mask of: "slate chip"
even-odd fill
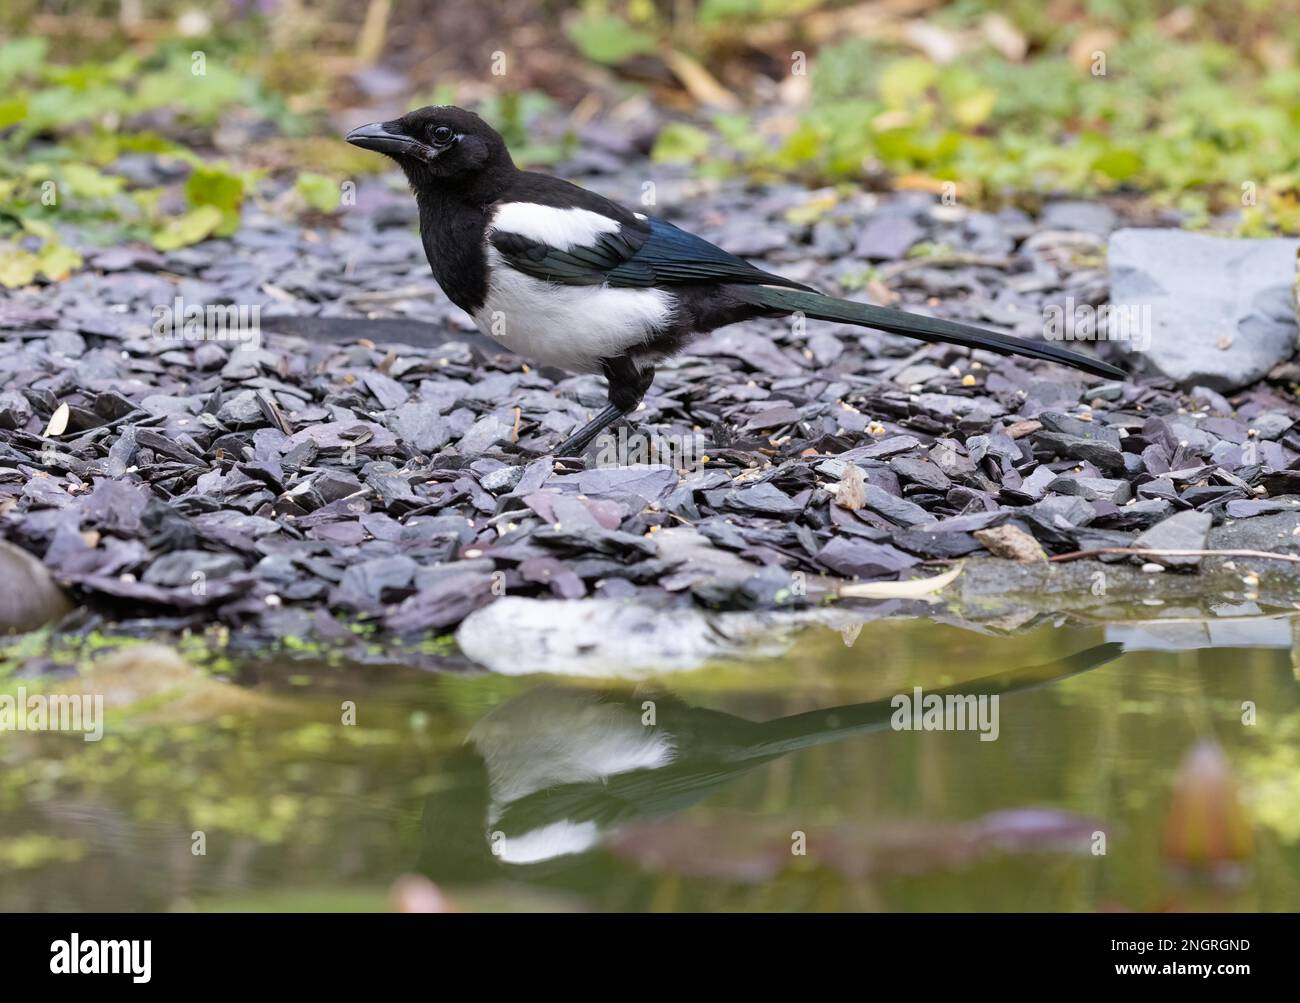
[[[1185,511],[1174,514],[1137,536],[1131,544],[1136,548],[1158,550],[1202,550],[1206,548],[1208,535],[1213,519],[1209,512]],[[1158,555],[1144,558],[1172,569],[1189,570],[1198,567],[1203,558],[1195,555]]]
[[[221,578],[244,569],[244,561],[235,555],[203,551],[179,550],[165,553],[146,569],[142,577],[143,581],[150,584],[168,587],[205,587],[208,579]]]
[[[921,506],[891,494],[875,484],[868,483],[864,490],[864,503],[866,507],[878,513],[897,525],[911,527],[924,525],[935,521],[935,517]]]
[[[824,567],[845,577],[865,579],[872,579],[890,576],[918,564],[921,559],[890,545],[846,537],[835,537],[830,540],[817,555],[817,561]]]
[[[1131,496],[1131,490],[1127,481],[1107,478],[1065,475],[1056,478],[1048,486],[1048,490],[1064,495],[1074,495],[1090,500],[1105,500],[1117,505],[1128,501]]]

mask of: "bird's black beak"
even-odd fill
[[[392,156],[404,155],[424,156],[426,151],[424,145],[405,135],[389,131],[383,123],[372,123],[356,128],[347,134],[346,141],[355,146]]]

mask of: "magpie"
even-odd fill
[[[794,752],[889,728],[899,711],[895,697],[807,711],[766,721],[755,721],[686,702],[668,693],[546,685],[534,688],[495,707],[469,730],[463,746],[439,762],[440,783],[423,805],[421,870],[436,880],[465,880],[508,865],[533,866],[593,849],[607,832],[627,822],[675,813],[701,801],[748,772]],[[1047,663],[1018,667],[932,691],[939,698],[1005,695],[1049,685],[1110,663],[1124,652],[1122,644],[1107,641]],[[654,724],[646,724],[647,700],[655,706]]]
[[[448,298],[471,315],[481,331],[523,358],[574,372],[603,374],[608,382],[608,405],[557,449],[557,456],[579,455],[606,426],[637,408],[655,376],[655,364],[685,348],[695,337],[727,325],[756,318],[793,315],[874,328],[919,339],[1064,364],[1100,376],[1123,380],[1123,370],[1046,343],[1031,342],[946,320],[825,296],[804,284],[764,270],[666,221],[635,211],[561,179],[516,168],[503,138],[475,113],[453,106],[428,106],[389,121],[361,126],[346,134],[348,143],[389,156],[404,172],[417,200],[421,240],[434,276]]]

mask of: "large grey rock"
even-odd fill
[[[780,653],[784,645],[773,646],[765,631],[773,619],[759,614],[725,614],[715,617],[688,605],[667,609],[637,602],[608,599],[552,600],[505,596],[469,614],[456,631],[457,644],[468,658],[492,670],[507,675],[546,673],[592,677],[639,678],[661,672],[689,670],[717,658]]]
[[[1166,229],[1122,229],[1112,235],[1108,246],[1112,305],[1150,309],[1149,344],[1143,352],[1137,338],[1128,347],[1129,359],[1188,388],[1199,384],[1224,392],[1250,385],[1295,352],[1297,336],[1294,290],[1299,242],[1294,239],[1237,240]]]
[[[31,631],[62,616],[73,607],[55,583],[49,572],[42,563],[22,549],[0,540],[0,579],[6,584],[0,591],[0,634]]]
[[[764,610],[709,613],[691,604],[596,598],[566,600],[504,596],[466,615],[454,635],[463,654],[483,667],[504,675],[550,674],[577,677],[640,680],[672,672],[689,671],[720,659],[763,659],[784,655],[811,625],[855,633],[863,623],[899,612],[898,602],[880,602],[872,608],[824,606],[799,610]],[[679,545],[690,546],[693,542],[685,538]]]

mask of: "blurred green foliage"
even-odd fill
[[[961,0],[881,15],[895,24],[827,31],[824,21],[850,0],[699,0],[691,5],[631,0],[581,0],[540,7],[530,38],[551,38],[588,63],[576,76],[605,82],[597,105],[640,93],[680,105],[698,90],[676,88],[673,52],[684,53],[739,98],[743,111],[686,115],[661,130],[653,156],[711,176],[740,175],[760,182],[788,177],[813,185],[955,186],[960,198],[983,204],[1043,192],[1092,196],[1128,190],[1183,213],[1190,226],[1234,210],[1242,234],[1300,232],[1300,0],[1250,0],[1232,7],[1203,0],[1062,0],[1048,8],[1034,0]],[[268,177],[288,178],[276,208],[325,216],[339,210],[339,182],[385,164],[339,142],[327,114],[346,87],[323,59],[302,60],[300,48],[360,12],[329,4],[309,16],[289,5],[232,3],[229,18],[211,17],[202,40],[180,37],[185,11],[162,0],[147,0],[146,13],[164,27],[133,43],[111,33],[116,5],[93,2],[75,17],[41,0],[22,0],[9,22],[29,33],[0,42],[0,287],[59,280],[80,266],[84,246],[141,239],[165,251],[233,232],[246,202],[265,196]],[[554,165],[575,151],[575,136],[531,128],[539,117],[559,115],[546,75],[527,70],[527,52],[511,50],[512,75],[499,81],[468,71],[441,75],[411,102],[473,105],[500,128],[520,164]],[[119,169],[119,160],[144,153],[175,164],[174,177],[160,184]],[[913,27],[961,43],[946,61],[905,31]],[[793,53],[806,57],[807,87],[784,88],[791,78]],[[245,148],[215,139],[230,128],[259,140]],[[1014,50],[995,45],[987,24],[996,14]],[[783,85],[779,102],[752,83],[761,76]],[[50,42],[39,36],[38,14],[60,23]],[[390,28],[390,46],[425,46]],[[80,37],[95,13],[101,27]]]
[[[1119,189],[1135,189],[1187,212],[1194,223],[1213,211],[1240,206],[1242,233],[1300,230],[1300,69],[1263,69],[1220,43],[1172,44],[1149,27],[1112,46],[1088,68],[1075,65],[1064,55],[1046,55],[1016,64],[990,51],[944,65],[867,41],[851,40],[831,46],[810,61],[812,99],[792,130],[775,143],[755,131],[748,115],[717,115],[712,123],[728,147],[725,163],[760,177],[793,175],[814,183],[857,181],[873,170],[954,182],[962,193],[980,201],[1026,191],[1094,195]],[[655,158],[717,167],[719,153],[707,131],[681,124],[663,131],[655,148]]]
[[[184,46],[164,45],[147,57],[131,49],[106,62],[60,65],[48,61],[46,40],[22,37],[0,46],[0,127],[10,126],[0,139],[0,236],[27,237],[20,244],[0,245],[0,286],[24,286],[38,274],[59,279],[81,263],[80,256],[61,241],[58,227],[76,224],[79,233],[106,243],[128,239],[146,240],[165,250],[233,232],[239,224],[239,209],[257,181],[257,173],[206,160],[186,144],[159,134],[152,126],[164,123],[176,135],[212,129],[224,111],[237,106],[294,128],[294,117],[281,100],[228,60],[204,57],[201,63]],[[164,209],[165,187],[131,184],[126,177],[108,171],[120,156],[145,153],[163,155],[191,168],[184,189],[185,206],[177,211]]]
[[[659,45],[654,35],[630,25],[623,18],[603,13],[594,13],[573,22],[568,31],[569,36],[584,57],[595,62],[605,64],[618,64],[634,56],[654,53]]]

